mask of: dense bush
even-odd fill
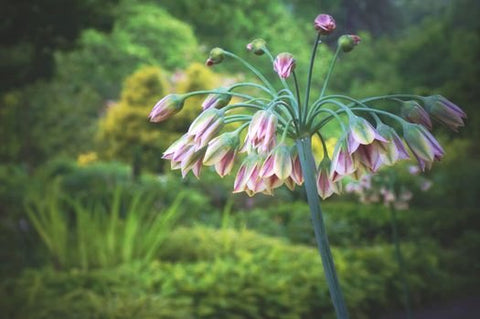
[[[24,272],[21,277],[4,282],[0,294],[0,306],[10,318],[129,318],[133,317],[152,318],[332,318],[333,311],[331,307],[319,257],[315,249],[287,244],[280,240],[269,238],[247,231],[238,232],[231,229],[215,230],[201,227],[179,229],[168,238],[159,256],[161,262],[146,265],[133,264],[87,272],[69,271],[56,272],[48,269]],[[350,310],[355,318],[373,318],[388,310],[400,307],[401,283],[398,278],[397,266],[392,257],[393,251],[390,246],[379,245],[373,247],[348,250],[334,250],[334,256]],[[416,305],[451,292],[452,281],[439,266],[439,248],[432,244],[424,250],[409,244],[405,250],[410,284]]]

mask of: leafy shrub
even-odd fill
[[[334,318],[319,256],[316,249],[303,246],[290,245],[280,240],[266,237],[249,231],[236,231],[231,229],[217,230],[200,227],[178,229],[168,237],[158,255],[161,261],[148,264],[132,264],[86,272],[41,270],[24,272],[22,276],[5,282],[0,290],[0,306],[10,318],[49,318],[53,317],[72,318],[152,318]],[[400,306],[401,287],[392,247],[387,245],[378,245],[373,247],[333,251],[340,278],[351,313],[357,318],[372,318]],[[452,293],[455,281],[449,279],[441,266],[438,247],[432,244],[427,247],[409,245],[405,247],[410,285],[417,305]]]

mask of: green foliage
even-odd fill
[[[167,209],[158,213],[154,207],[154,196],[139,192],[135,194],[128,204],[122,199],[123,193],[122,188],[117,187],[111,200],[111,207],[106,207],[100,202],[94,202],[87,206],[72,198],[62,196],[57,185],[41,197],[29,197],[26,203],[26,211],[31,223],[48,250],[56,268],[63,269],[77,268],[85,271],[92,268],[112,266],[137,260],[144,262],[150,262],[154,258],[163,242],[171,231],[172,227],[179,217],[179,205],[185,194],[180,194],[172,205]],[[68,212],[73,212],[71,217]]]
[[[266,237],[247,231],[236,231],[231,229],[215,230],[202,227],[177,229],[168,237],[159,253],[164,262],[155,262],[147,265],[136,263],[113,268],[93,270],[88,272],[43,270],[39,271],[26,271],[18,278],[4,282],[0,290],[0,305],[9,318],[48,318],[58,316],[64,318],[82,318],[86,317],[107,318],[129,318],[133,315],[138,318],[160,317],[171,318],[332,318],[333,313],[316,249],[286,244],[282,241]],[[387,311],[400,307],[399,296],[401,289],[397,266],[393,258],[393,250],[390,246],[379,245],[372,247],[342,251],[334,249],[334,256],[350,310],[358,318],[378,317]],[[434,244],[418,246],[408,245],[404,250],[408,263],[409,280],[416,305],[446,294],[455,284],[439,266],[441,253]]]
[[[82,33],[77,50],[66,54],[61,53],[57,54],[58,74],[59,78],[79,84],[90,83],[99,93],[103,98],[116,99],[119,93],[123,79],[143,65],[160,65],[170,70],[185,67],[194,56],[197,51],[197,43],[190,26],[172,17],[160,7],[148,4],[139,4],[132,2],[126,1],[117,8],[118,14],[112,32],[108,34],[93,30],[86,30]],[[73,80],[71,74],[75,74]]]

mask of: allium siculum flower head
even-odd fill
[[[260,171],[260,177],[265,178],[275,175],[279,180],[283,181],[290,177],[293,169],[292,165],[292,161],[290,149],[286,144],[277,145],[267,157]]]
[[[203,159],[203,163],[208,166],[215,165],[215,169],[218,174],[222,177],[230,173],[233,166],[237,151],[240,141],[237,132],[228,132],[214,138],[209,142],[205,155]]]
[[[442,158],[444,154],[444,150],[439,143],[428,130],[426,130],[423,126],[416,124],[410,124],[406,123],[403,128],[404,134],[404,138],[407,144],[416,158],[418,162],[421,169],[430,168],[434,160],[438,160]]]
[[[202,104],[202,110],[206,110],[210,108],[215,108],[220,109],[229,104],[231,100],[232,96],[228,94],[228,90],[224,88],[220,88],[216,91],[224,92],[226,93],[215,93],[209,94]]]
[[[323,35],[327,35],[331,33],[336,28],[336,24],[334,18],[331,16],[327,14],[320,14],[315,18],[314,22],[314,26],[317,31],[321,34]]]
[[[202,112],[191,124],[187,133],[192,139],[194,145],[196,149],[206,146],[209,141],[223,128],[224,120],[223,111],[214,108],[210,108]]]
[[[263,153],[268,153],[272,150],[276,143],[276,129],[278,121],[277,116],[270,111],[266,110],[261,110],[256,112],[253,116],[249,125],[248,130],[245,141],[242,151],[246,151],[257,150]]]
[[[359,36],[355,35],[342,35],[338,40],[338,45],[342,50],[344,52],[349,52],[353,50],[355,46],[359,44],[361,40]]]
[[[284,52],[285,53],[282,53],[278,54],[274,62],[274,71],[282,78],[287,78],[289,77],[291,72],[295,69],[296,64],[296,60],[294,58],[292,54]]]
[[[434,96],[425,97],[424,99],[425,107],[433,119],[448,127],[457,133],[459,127],[464,126],[464,121],[467,117],[466,113],[460,108],[456,105],[447,99],[440,95],[432,95]]]
[[[266,45],[266,41],[260,38],[256,38],[258,39],[254,39],[252,42],[248,43],[246,47],[248,51],[252,51],[254,54],[258,55],[262,55],[265,53]]]
[[[432,124],[429,116],[427,112],[423,108],[420,104],[413,100],[408,101],[404,101],[402,104],[401,114],[403,118],[404,118],[410,122],[420,124],[430,129],[432,128]]]
[[[224,59],[225,58],[225,54],[223,49],[216,47],[218,48],[213,48],[210,52],[209,56],[205,64],[208,66],[212,66],[212,65],[221,63]]]
[[[399,160],[406,159],[410,158],[410,157],[401,139],[393,128],[384,124],[379,124],[376,129],[378,133],[389,142],[384,144],[384,151],[380,155],[382,162],[388,165],[392,165]]]
[[[153,108],[149,115],[150,122],[159,122],[163,121],[167,119],[174,114],[180,111],[183,107],[185,99],[183,95],[175,94],[170,94],[160,99]]]
[[[330,197],[334,193],[339,193],[339,189],[337,184],[332,180],[332,175],[330,171],[331,167],[331,161],[325,157],[319,165],[317,172],[317,189],[319,196],[323,199]]]

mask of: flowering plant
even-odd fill
[[[396,94],[357,99],[344,95],[326,95],[326,89],[339,54],[351,52],[360,42],[358,35],[343,35],[338,38],[336,50],[331,62],[319,95],[314,101],[310,102],[310,92],[314,61],[321,38],[332,33],[336,27],[335,20],[328,14],[319,14],[313,23],[317,34],[313,47],[306,83],[305,94],[301,95],[295,71],[296,61],[292,54],[285,52],[273,56],[263,39],[256,39],[247,45],[247,50],[259,56],[264,55],[269,58],[282,85],[276,87],[255,67],[237,55],[221,48],[213,48],[205,64],[209,67],[223,62],[227,58],[237,60],[257,77],[259,81],[237,83],[225,88],[168,95],[160,100],[154,107],[149,116],[152,122],[161,122],[181,110],[186,99],[196,95],[207,95],[202,105],[203,111],[191,124],[187,132],[164,152],[163,158],[170,160],[172,169],[180,169],[184,177],[190,170],[198,178],[203,165],[214,166],[217,173],[222,177],[230,173],[236,160],[243,157],[233,187],[234,192],[245,192],[250,196],[258,193],[273,194],[274,190],[284,184],[291,189],[304,183],[316,237],[333,303],[339,319],[349,317],[339,285],[324,226],[319,197],[326,198],[341,191],[341,179],[347,176],[358,178],[369,172],[375,172],[381,167],[410,157],[407,147],[418,162],[420,169],[430,168],[433,162],[440,159],[444,154],[442,147],[429,130],[432,126],[430,118],[454,130],[463,125],[466,115],[461,109],[440,95],[426,97],[408,94]],[[325,126],[331,123],[337,127],[336,145],[332,154],[328,152],[325,141]],[[312,151],[312,138],[316,134],[324,147],[323,158],[316,160]],[[375,107],[375,102],[388,101],[392,106],[392,111]],[[246,129],[246,133],[242,143],[240,136]]]

